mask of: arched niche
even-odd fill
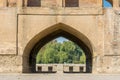
[[[72,28],[72,27],[62,23],[57,23],[59,24],[56,24],[44,30],[31,39],[27,45],[26,46],[24,50],[23,57],[23,72],[32,72],[32,73],[36,72],[36,57],[38,52],[40,48],[50,41],[60,36],[62,36],[74,42],[82,48],[85,53],[86,57],[86,71],[87,73],[91,73],[92,71],[92,58],[93,54],[91,53],[93,53],[91,43],[88,38],[78,31]]]
[[[113,0],[107,0],[108,1],[113,7]]]
[[[103,5],[105,8],[109,7],[113,7],[113,0],[103,0]]]

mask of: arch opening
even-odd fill
[[[112,8],[113,6],[113,0],[103,0],[103,7],[106,8]]]
[[[40,73],[44,72],[56,72],[58,70],[55,70],[53,71],[53,69],[51,69],[51,71],[49,71],[49,68],[48,71],[45,71],[44,66],[47,67],[51,65],[51,68],[54,68],[56,67],[54,65],[58,66],[63,65],[64,69],[63,70],[64,73],[76,73],[74,72],[81,73],[86,72],[86,58],[85,53],[81,48],[81,47],[77,45],[77,44],[70,40],[64,37],[60,36],[61,37],[58,37],[47,43],[42,47],[41,48],[38,52],[36,58],[36,72]],[[76,69],[71,69],[71,65],[73,68],[76,67],[77,67],[76,71],[74,70]],[[66,68],[70,68],[70,69],[68,72]],[[41,70],[40,68],[41,66]],[[71,70],[73,71],[70,71]]]
[[[73,29],[73,28],[67,25],[63,24],[60,23],[60,24],[55,25],[51,27],[49,28],[51,29],[46,29],[48,30],[52,29],[53,31],[50,32],[52,33],[49,33],[43,37],[42,38],[38,38],[40,39],[34,44],[33,45],[32,47],[31,45],[31,49],[29,49],[29,51],[26,49],[30,48],[30,47],[29,43],[28,46],[26,46],[23,56],[23,72],[29,72],[36,73],[36,57],[40,49],[41,48],[46,44],[52,40],[56,38],[61,36],[66,38],[72,41],[82,48],[82,49],[85,53],[86,59],[86,73],[92,73],[92,55],[93,57],[92,52],[92,48],[89,40],[82,34],[78,31]],[[65,28],[69,28],[68,31],[66,31],[67,29]],[[45,30],[44,32],[43,30],[43,33],[47,31]],[[70,28],[70,33],[69,31]],[[53,28],[54,26],[54,30]],[[77,32],[77,36],[76,34]],[[73,33],[74,32],[76,33]]]

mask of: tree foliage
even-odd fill
[[[56,63],[60,64],[67,63],[82,64],[85,64],[86,60],[86,57],[84,52],[78,45],[71,41],[65,41],[62,43],[57,42],[57,40],[52,40],[54,41],[51,41],[42,47],[38,53],[36,59],[37,64],[49,64]]]

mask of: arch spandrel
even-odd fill
[[[25,48],[24,51],[25,54],[22,55],[26,55],[27,53],[26,54],[26,49],[27,47],[30,48],[30,45],[32,47],[41,39],[49,34],[54,32],[57,31],[62,30],[69,33],[78,38],[82,41],[90,48],[91,47],[92,48],[92,45],[90,44],[92,44],[88,38],[84,35],[82,35],[84,34],[80,32],[73,27],[67,25],[63,23],[60,23],[56,24],[47,28],[46,28],[37,34],[27,43]],[[92,49],[90,50],[92,51]]]

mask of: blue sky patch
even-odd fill
[[[58,37],[57,39],[56,37],[57,42],[64,43],[62,42],[67,41],[69,40],[63,37]]]

